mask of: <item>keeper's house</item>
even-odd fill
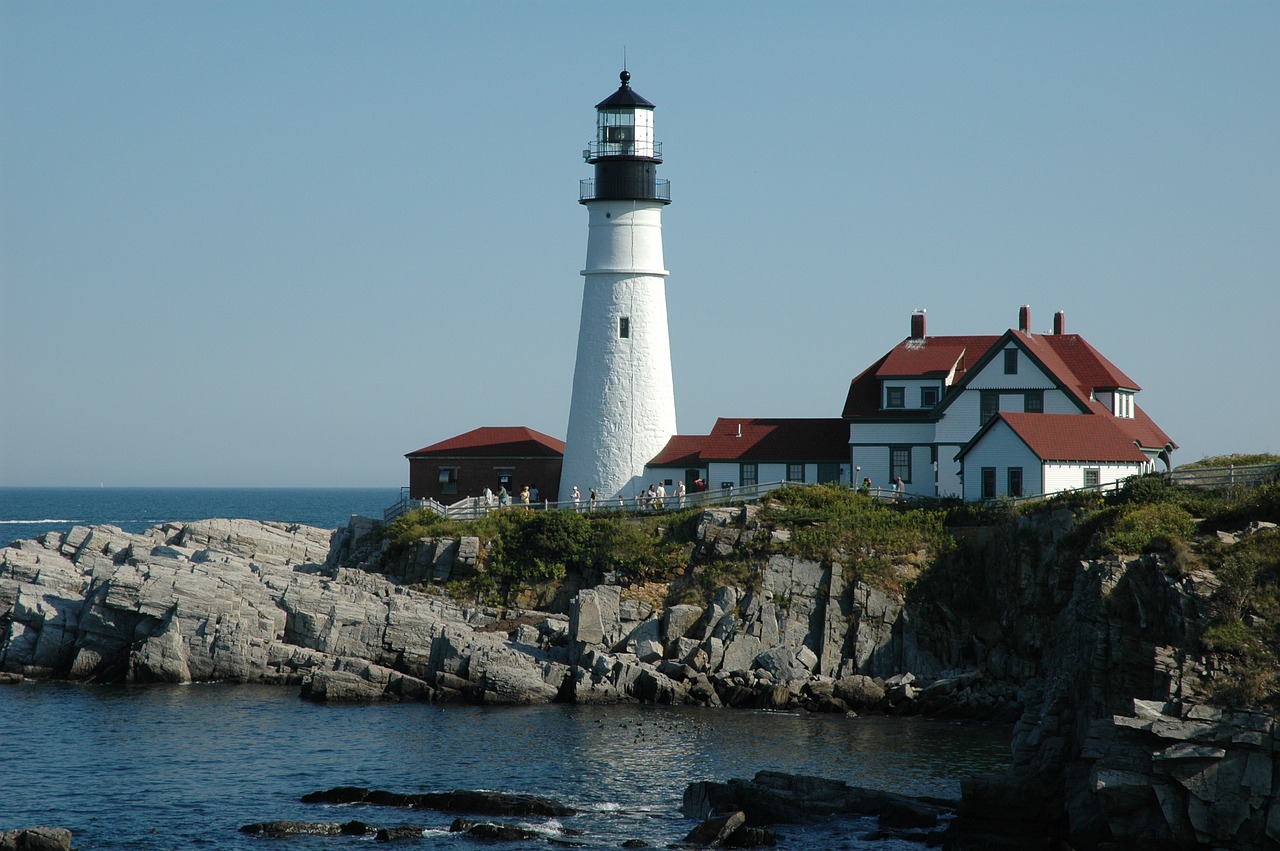
[[[541,494],[553,499],[559,487],[565,445],[563,441],[526,427],[481,427],[406,454],[409,461],[410,499],[433,499],[447,506],[469,496],[480,496],[487,486],[496,494],[503,487],[513,495],[526,485],[538,488]]]
[[[848,425],[840,418],[742,418],[720,417],[708,435],[677,435],[645,466],[645,482],[661,483],[668,487],[682,479],[691,493],[698,478],[711,489],[737,488],[782,481],[799,482],[849,482]]]
[[[1019,326],[998,336],[927,336],[924,310],[912,313],[910,336],[852,380],[844,408],[855,475],[872,479],[874,485],[889,485],[900,477],[908,494],[934,496],[963,496],[966,500],[1039,494],[1108,483],[1131,475],[1154,470],[1157,460],[1168,470],[1175,444],[1134,401],[1140,387],[1080,336],[1066,333],[1064,313],[1055,314],[1052,333],[1032,334],[1029,306],[1019,310]]]

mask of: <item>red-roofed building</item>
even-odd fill
[[[487,486],[496,494],[504,487],[513,497],[526,485],[538,488],[541,496],[554,500],[558,492],[564,451],[564,441],[523,426],[511,427],[481,427],[406,454],[410,467],[410,496],[413,500],[431,498],[448,505],[469,496],[481,496]]]
[[[1105,482],[1111,480],[1098,465],[1039,472],[1035,486],[1025,470],[982,443],[1004,446],[1015,436],[1043,462],[1078,461],[1061,456],[1073,454],[1069,429],[1056,428],[1063,445],[1043,442],[1051,437],[1024,423],[1017,433],[1007,419],[1002,428],[984,429],[1002,412],[1050,418],[1044,422],[1064,423],[1061,417],[1104,418],[1113,428],[1079,424],[1079,429],[1124,436],[1146,462],[1138,472],[1150,470],[1159,459],[1167,468],[1176,445],[1134,402],[1140,387],[1080,336],[1066,333],[1064,314],[1055,314],[1052,334],[1032,334],[1028,306],[1019,310],[1019,327],[998,336],[927,336],[924,310],[912,314],[910,336],[851,381],[843,413],[850,426],[850,445],[855,479],[870,478],[875,486],[890,486],[900,476],[909,494],[979,498],[991,469],[995,468],[995,495],[1048,493],[1092,483],[1095,473]],[[1139,463],[1131,451],[1124,463]],[[976,468],[983,472],[966,477],[964,472]],[[1030,449],[1032,433],[1037,449]]]
[[[965,473],[963,494],[966,501],[1051,493],[1088,486],[1102,486],[1151,471],[1154,464],[1115,417],[1105,415],[1047,414],[1000,412],[985,424],[959,455]]]
[[[672,437],[662,451],[646,465],[646,479],[653,483],[662,483],[668,487],[683,479],[691,491],[696,479],[702,479],[710,488],[738,487],[780,481],[813,482],[849,481],[848,424],[841,418],[729,418],[718,418],[709,435],[679,435]]]

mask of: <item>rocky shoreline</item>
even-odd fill
[[[1211,572],[1172,575],[1155,556],[1062,564],[1055,545],[1072,523],[1070,512],[1058,512],[1001,529],[973,530],[965,545],[981,556],[967,581],[981,588],[981,605],[971,605],[973,588],[910,603],[859,581],[848,581],[840,565],[774,554],[761,560],[753,588],[722,587],[706,605],[661,606],[650,596],[609,584],[582,585],[558,611],[459,605],[433,587],[484,568],[478,539],[423,539],[393,560],[352,546],[372,524],[359,517],[339,532],[255,521],[217,520],[159,526],[135,536],[109,526],[81,527],[0,549],[0,672],[19,678],[141,683],[219,681],[287,684],[314,701],[429,700],[494,704],[642,702],[825,712],[910,714],[1016,722],[1013,772],[967,783],[958,819],[973,835],[1068,836],[1082,848],[1280,848],[1280,726],[1273,715],[1234,712],[1210,704],[1199,685],[1215,673],[1192,649],[1215,586]],[[726,554],[753,531],[748,509],[706,511],[698,527],[699,550]]]

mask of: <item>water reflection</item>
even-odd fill
[[[1001,769],[1007,762],[1009,730],[930,721],[638,706],[553,706],[502,708],[420,705],[318,706],[300,700],[292,690],[245,686],[115,688],[44,684],[0,688],[0,741],[6,765],[25,766],[23,784],[12,784],[0,801],[0,824],[54,823],[72,828],[79,849],[165,849],[200,840],[229,848],[260,848],[235,830],[244,823],[274,819],[339,820],[354,818],[385,824],[414,821],[442,831],[452,818],[441,814],[312,807],[298,803],[302,793],[344,784],[411,792],[475,787],[542,794],[568,801],[584,811],[562,825],[586,831],[588,847],[615,848],[622,839],[638,837],[658,846],[679,839],[692,825],[677,812],[687,783],[752,776],[761,769],[813,774],[898,792],[954,797],[961,777]],[[858,826],[842,823],[788,831],[790,848],[873,847],[857,842]],[[461,849],[484,847],[456,836],[434,835],[423,843]],[[350,847],[342,839],[290,841],[290,849]]]

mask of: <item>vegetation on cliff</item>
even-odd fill
[[[721,584],[754,589],[761,564],[775,553],[841,565],[848,581],[860,580],[896,596],[925,594],[958,611],[979,612],[991,607],[980,582],[982,553],[962,544],[961,527],[1015,528],[1021,516],[1069,510],[1073,528],[1058,543],[1059,557],[1073,560],[1154,553],[1175,578],[1209,570],[1217,584],[1212,619],[1202,638],[1202,648],[1227,674],[1215,679],[1222,700],[1234,706],[1280,703],[1280,533],[1264,527],[1244,537],[1231,534],[1259,521],[1280,524],[1280,485],[1214,490],[1173,485],[1160,475],[1134,478],[1113,494],[1074,493],[1018,506],[1003,501],[975,506],[946,501],[887,503],[842,486],[787,487],[771,493],[757,505],[734,515],[732,534],[699,538],[700,509],[629,515],[501,510],[473,522],[452,522],[425,511],[404,515],[383,531],[389,558],[421,538],[475,536],[483,543],[485,570],[464,592],[507,599],[517,587],[574,579],[578,587],[605,580],[625,586],[655,585],[666,588],[666,602],[706,602]]]

